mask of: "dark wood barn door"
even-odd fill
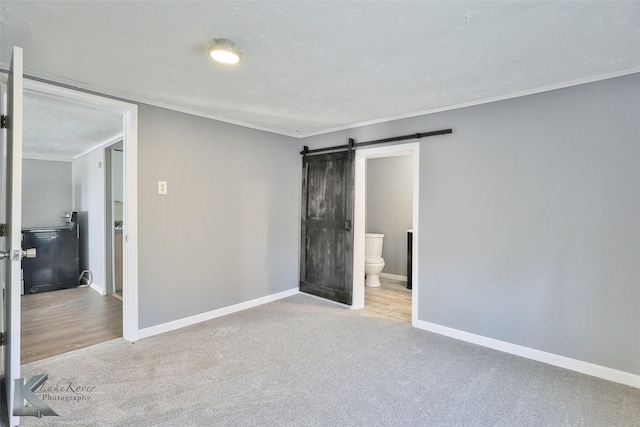
[[[353,271],[353,238],[354,172],[354,152],[350,151],[318,155],[303,156],[302,210],[300,284],[300,291],[349,305],[352,304],[353,285],[352,281]]]

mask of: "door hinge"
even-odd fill
[[[8,128],[8,116],[4,115],[1,115],[0,122],[0,126],[3,130],[4,129]]]
[[[4,336],[4,332],[0,332],[0,346],[4,346],[5,342]]]
[[[0,237],[4,237],[6,234],[6,224],[4,223],[0,223]]]

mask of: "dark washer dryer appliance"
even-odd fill
[[[36,248],[36,258],[22,258],[22,265],[25,294],[77,287],[79,282],[79,231],[76,223],[72,222],[67,226],[63,227],[35,228],[22,229],[23,239],[22,248]]]

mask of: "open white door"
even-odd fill
[[[6,392],[10,426],[19,425],[20,417],[13,415],[15,380],[20,377],[20,348],[21,266],[22,251],[21,246],[22,151],[23,73],[23,52],[21,48],[14,47],[8,81],[2,100],[3,127],[2,131],[3,145],[5,156],[2,160],[3,165],[1,177],[4,188],[3,212],[6,223],[6,236],[2,238],[1,262],[3,263],[2,281],[6,284],[3,303],[5,324],[4,339],[4,384]]]

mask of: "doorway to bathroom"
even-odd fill
[[[410,143],[391,146],[357,150],[355,164],[354,246],[354,280],[353,287],[354,295],[352,308],[362,308],[389,317],[411,322],[415,326],[417,322],[417,297],[419,285],[417,263],[410,261],[417,259],[419,196],[418,186],[419,178],[419,143]],[[367,233],[384,234],[382,256],[385,265],[380,275],[381,287],[365,287],[365,237]]]

